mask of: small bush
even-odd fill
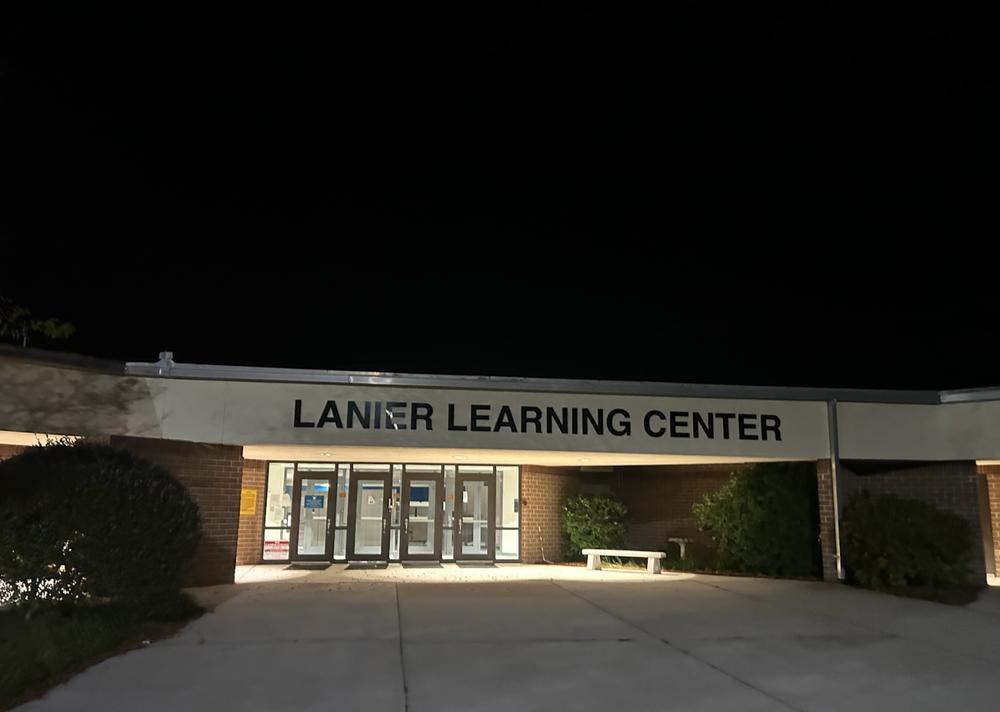
[[[841,527],[842,555],[849,575],[861,585],[878,590],[912,587],[955,588],[967,584],[974,553],[973,538],[969,523],[959,515],[939,510],[921,501],[888,495],[871,496],[865,492],[853,497],[843,509]]]
[[[723,570],[781,576],[816,576],[820,570],[818,508],[816,490],[815,467],[812,463],[755,463],[738,468],[729,481],[718,490],[705,496],[692,510],[700,528],[711,536],[717,548],[716,564]]]
[[[14,604],[56,603],[91,598],[138,601],[162,598],[180,589],[200,536],[198,508],[184,487],[164,469],[124,451],[101,445],[80,442],[36,447],[0,463],[0,481],[3,485],[0,513],[0,597]]]
[[[562,507],[562,527],[566,540],[566,556],[572,560],[581,559],[581,550],[585,548],[620,548],[624,545],[627,528],[627,509],[624,504],[610,497],[595,495],[578,495],[568,498]]]

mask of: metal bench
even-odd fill
[[[659,574],[661,571],[661,560],[666,557],[666,553],[661,551],[616,550],[608,549],[583,549],[582,553],[587,556],[587,570],[601,570],[601,556],[612,556],[624,558],[647,558],[647,571],[652,574]]]

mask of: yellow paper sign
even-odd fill
[[[256,508],[257,490],[250,488],[241,488],[240,509],[240,515],[254,515]]]

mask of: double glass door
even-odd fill
[[[294,511],[289,545],[290,559],[301,561],[330,561],[335,558],[359,561],[437,561],[442,559],[492,561],[501,549],[497,526],[498,477],[493,466],[392,465],[346,464],[338,466],[317,463],[295,465],[290,502]],[[515,504],[510,516],[517,517]]]
[[[441,466],[371,466],[357,465],[352,467],[349,492],[347,539],[347,559],[360,561],[417,560],[437,560],[441,559],[443,470]]]

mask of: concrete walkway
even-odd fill
[[[385,710],[430,711],[527,710],[878,710],[996,710],[1000,704],[1000,590],[987,590],[975,604],[961,609],[817,583],[665,574],[660,576],[559,566],[501,566],[494,568],[451,567],[353,571],[337,565],[323,572],[286,571],[282,566],[240,570],[240,584],[198,591],[215,609],[173,638],[101,663],[22,709],[29,710]]]

